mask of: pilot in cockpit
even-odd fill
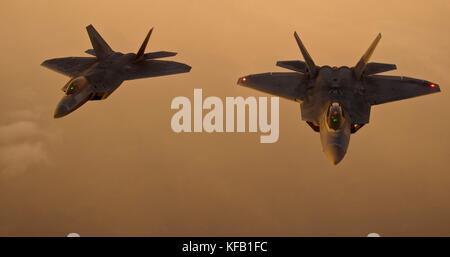
[[[339,103],[335,102],[333,102],[330,106],[328,112],[327,116],[328,116],[327,120],[328,124],[329,127],[334,130],[339,130],[341,127],[343,123],[344,117],[343,111]]]
[[[81,89],[85,87],[87,83],[87,81],[85,77],[79,77],[70,81],[64,86],[62,90],[67,94],[65,95],[71,95],[81,91]]]

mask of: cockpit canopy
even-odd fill
[[[67,94],[65,95],[71,95],[81,91],[82,89],[86,87],[89,83],[85,77],[83,76],[72,79],[61,89]]]
[[[341,127],[344,121],[344,114],[342,108],[339,103],[335,102],[332,102],[330,106],[328,111],[327,116],[328,127],[334,130],[339,130]]]

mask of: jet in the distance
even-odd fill
[[[327,65],[321,66],[316,65],[304,46],[297,33],[293,33],[303,56],[304,60],[279,61],[276,65],[296,72],[274,72],[250,75],[242,77],[238,80],[238,84],[281,97],[299,102],[301,107],[301,117],[314,131],[319,132],[323,150],[330,160],[335,164],[340,163],[347,151],[351,134],[355,133],[369,121],[371,106],[428,94],[440,92],[439,86],[435,83],[424,80],[400,76],[375,75],[380,73],[396,69],[396,64],[391,64],[368,62],[381,38],[381,34],[379,34],[366,52],[354,67],[331,67]]]
[[[185,64],[172,61],[155,60],[161,58],[175,56],[177,53],[164,51],[145,53],[146,46],[153,30],[153,28],[149,31],[145,39],[137,53],[129,53],[125,54],[113,51],[92,25],[86,27],[93,49],[85,50],[85,52],[95,57],[66,57],[47,60],[42,63],[43,66],[62,74],[71,77],[70,81],[61,89],[66,93],[57,106],[54,115],[56,119],[67,115],[75,110],[90,100],[102,100],[106,98],[126,80],[130,80],[175,74],[189,72],[192,68]]]

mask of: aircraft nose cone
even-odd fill
[[[336,165],[344,158],[346,152],[345,151],[340,145],[334,144],[330,144],[332,145],[328,145],[326,149],[326,154],[328,158],[329,159],[330,159],[333,164]]]
[[[67,109],[66,105],[60,103],[56,108],[54,114],[54,118],[59,118],[64,116],[68,114],[68,107]]]

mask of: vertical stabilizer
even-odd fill
[[[306,48],[302,42],[300,38],[297,33],[296,31],[294,34],[294,35],[301,52],[304,58],[307,68],[308,71],[311,77],[315,77],[317,73],[317,69],[315,64],[313,60],[309,54]]]
[[[151,28],[143,42],[141,46],[136,55],[136,61],[143,59],[148,42],[153,30],[153,28]]]
[[[151,35],[152,35],[153,29],[154,28],[151,28],[144,40],[144,41],[139,49],[139,50],[136,55],[136,61],[139,61],[143,59],[144,57],[145,52],[145,48],[147,48],[148,40],[149,40]]]
[[[95,29],[92,25],[90,25],[86,27],[87,31],[92,45],[95,52],[95,56],[99,59],[102,59],[112,54],[114,52],[111,48]]]
[[[370,59],[377,45],[381,38],[381,34],[379,33],[375,39],[365,53],[358,62],[356,66],[354,68],[355,75],[357,79],[360,79],[366,68],[366,66]]]

